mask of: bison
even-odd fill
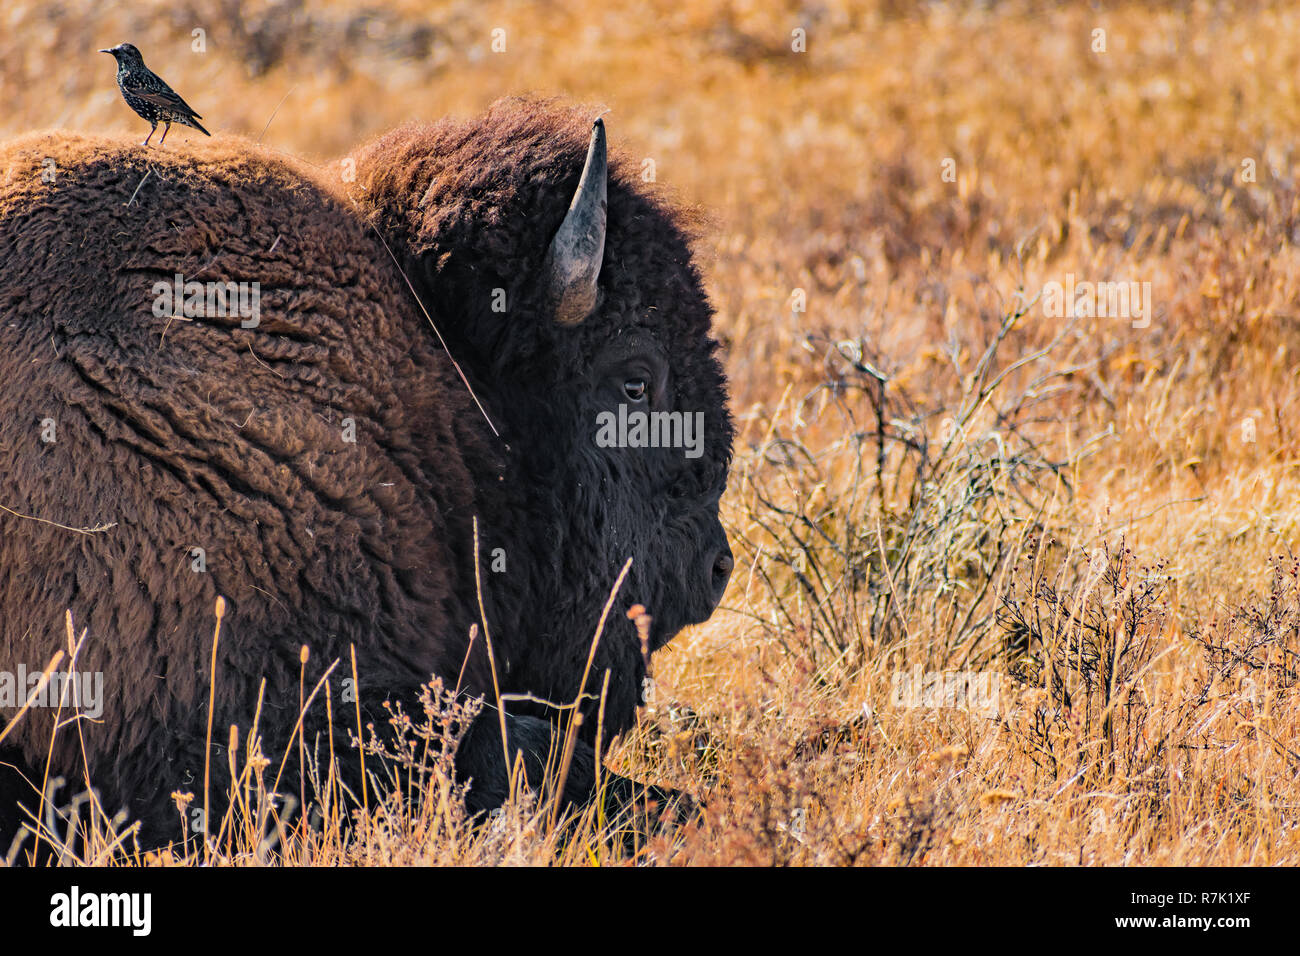
[[[472,811],[491,809],[508,795],[507,752],[536,783],[576,700],[583,716],[562,799],[586,801],[594,789],[597,727],[608,737],[631,727],[641,700],[647,655],[716,609],[733,564],[718,512],[728,473],[733,431],[708,301],[689,246],[695,228],[688,211],[655,195],[617,155],[607,158],[604,124],[572,105],[509,99],[476,118],[401,127],[329,167],[315,167],[235,137],[167,151],[66,132],[32,134],[0,146],[0,674],[38,673],[67,641],[65,611],[81,636],[74,671],[103,679],[102,713],[35,706],[13,719],[34,679],[0,705],[0,854],[39,795],[45,772],[94,785],[106,810],[127,809],[145,845],[180,836],[172,791],[201,791],[207,762],[218,795],[226,730],[258,723],[268,756],[291,750],[305,664],[307,688],[336,660],[333,695],[346,685],[355,648],[362,719],[382,727],[385,701],[413,702],[432,674],[485,706],[454,757]],[[318,700],[304,718],[308,750],[325,735],[325,706]],[[335,699],[335,751],[349,752],[349,728]],[[642,604],[652,620],[644,642],[626,611]],[[218,595],[226,601],[213,672],[210,666]],[[209,688],[218,735],[206,761]],[[611,593],[616,595],[593,655],[593,636]]]

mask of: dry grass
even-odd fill
[[[699,822],[626,848],[592,818],[556,829],[546,809],[523,795],[487,828],[470,828],[438,761],[403,770],[424,799],[376,801],[353,836],[282,831],[271,848],[253,809],[217,849],[224,861],[304,863],[1287,864],[1300,864],[1299,596],[1293,543],[1300,532],[1300,357],[1297,158],[1291,140],[1300,123],[1300,16],[1286,4],[944,4],[712,0],[633,3],[397,2],[369,16],[332,2],[229,3],[212,0],[110,6],[72,0],[7,6],[0,41],[5,136],[48,125],[136,130],[97,48],[128,39],[220,130],[247,134],[297,154],[325,159],[400,121],[477,110],[504,93],[559,92],[610,107],[610,133],[654,161],[658,181],[709,210],[715,226],[701,249],[727,350],[741,441],[723,516],[739,558],[724,610],[659,655],[654,700],[637,731],[609,755],[612,768],[707,797]],[[1038,290],[1067,278],[1150,282],[1154,312],[1145,328],[1119,318],[1050,319]],[[997,709],[901,705],[895,691],[916,670],[999,674]],[[151,860],[197,863],[205,851],[191,844]],[[192,29],[207,30],[208,54],[189,53]],[[793,28],[807,30],[807,53],[791,52]],[[490,51],[496,27],[506,29],[506,53]]]

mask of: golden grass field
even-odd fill
[[[723,516],[738,562],[723,609],[656,657],[654,696],[637,731],[611,749],[610,768],[692,792],[707,804],[686,828],[625,846],[602,838],[599,819],[565,829],[523,797],[492,826],[472,829],[439,776],[415,805],[374,805],[358,830],[286,835],[276,861],[299,863],[1300,865],[1300,254],[1300,95],[1300,14],[1289,3],[907,4],[885,0],[721,0],[547,3],[396,0],[365,15],[336,2],[15,0],[0,10],[0,135],[54,126],[140,135],[148,128],[121,103],[103,47],[130,40],[218,134],[239,134],[322,163],[399,122],[479,111],[503,94],[560,94],[604,108],[612,142],[653,162],[658,187],[704,210],[709,222],[698,248],[725,348],[740,438]],[[1049,316],[1040,289],[1073,280],[1151,283],[1147,318]],[[923,706],[895,694],[901,678],[935,672],[993,674],[996,708]],[[250,863],[256,839],[235,827],[221,859]],[[190,843],[149,862],[200,862],[204,852]],[[192,30],[205,30],[206,53],[191,52]]]

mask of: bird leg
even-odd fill
[[[165,121],[165,126],[164,133],[160,140],[160,146],[165,142],[165,138],[169,130],[171,125],[170,121]]]
[[[146,138],[141,145],[146,147],[149,145],[149,141],[156,130],[157,123],[153,121],[151,128],[150,134]]]

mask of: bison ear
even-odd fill
[[[594,124],[582,176],[566,216],[551,242],[543,267],[548,293],[548,304],[557,323],[567,326],[578,325],[591,314],[597,302],[597,282],[602,264],[606,229],[607,191],[607,166],[604,122],[598,118]]]

